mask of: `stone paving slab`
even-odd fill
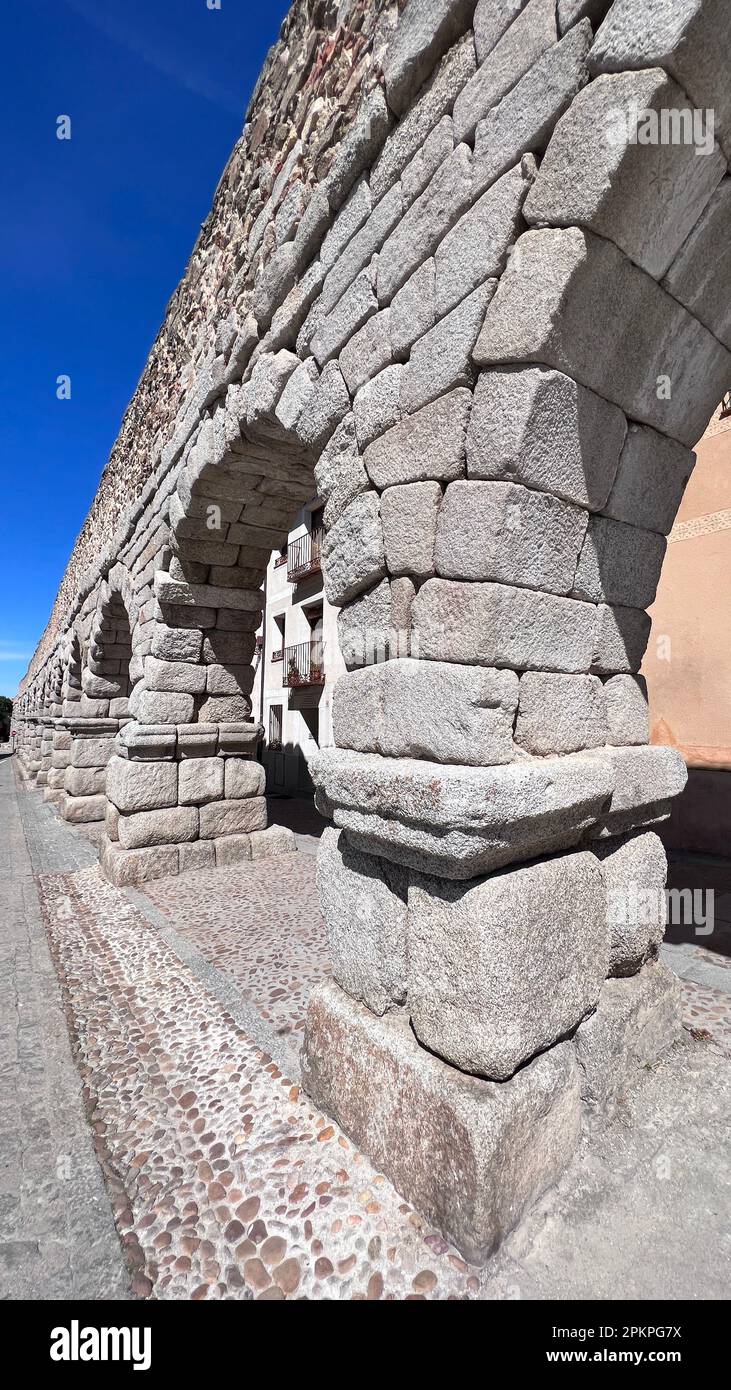
[[[85,1114],[80,1080],[71,1055],[64,1009],[45,934],[23,824],[33,822],[36,854],[50,858],[55,854],[53,825],[45,840],[46,817],[37,815],[43,805],[35,792],[15,791],[11,757],[0,758],[0,1295],[4,1299],[126,1299],[129,1293],[129,1278]],[[21,817],[33,801],[33,815]]]

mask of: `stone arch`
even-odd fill
[[[40,755],[40,763],[36,780],[37,785],[44,787],[44,799],[51,799],[48,792],[48,781],[52,766],[52,759],[56,722],[62,711],[62,697],[61,690],[63,673],[62,652],[58,648],[47,663],[47,676],[43,700],[44,715],[41,732]]]
[[[718,0],[672,0],[666,24],[653,0],[525,0],[502,6],[491,0],[407,0],[382,52],[376,82],[299,217],[289,155],[248,221],[241,274],[222,275],[218,317],[191,368],[190,389],[163,445],[160,464],[178,472],[159,486],[171,533],[170,551],[154,561],[153,592],[135,630],[135,686],[106,783],[112,811],[101,862],[117,883],[261,852],[265,812],[251,756],[257,741],[242,674],[228,690],[209,685],[245,665],[266,553],[284,535],[298,486],[325,499],[325,577],[349,671],[335,691],[336,745],[310,762],[320,806],[335,822],[323,839],[319,878],[336,980],[312,997],[302,1067],[310,1092],[471,1259],[480,1260],[571,1158],[583,1115],[610,1104],[636,1062],[649,1061],[677,1034],[676,988],[657,958],[663,908],[649,921],[628,908],[633,884],[661,903],[665,859],[654,831],[686,778],[678,753],[648,745],[646,699],[639,673],[667,533],[692,466],[692,447],[731,378],[728,253],[717,250],[730,202],[731,114],[725,92],[729,37]],[[637,139],[633,113],[644,111],[649,130],[699,109],[716,113],[715,143]]]
[[[76,823],[102,822],[106,820],[107,806],[106,784],[108,763],[114,752],[115,738],[128,719],[129,696],[132,688],[133,638],[139,615],[132,579],[126,566],[118,562],[99,585],[87,643],[80,659],[80,688],[78,700],[70,701],[75,712],[65,719],[65,731],[69,737],[68,760],[64,774],[64,795],[61,810],[64,818]],[[79,634],[75,633],[74,653],[81,652]]]

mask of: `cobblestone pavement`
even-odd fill
[[[84,1111],[80,1080],[71,1056],[65,1014],[46,939],[20,811],[31,798],[25,791],[15,792],[11,758],[0,751],[0,1295],[5,1299],[122,1299],[128,1295],[129,1280],[101,1172],[96,1159]],[[39,855],[50,861],[65,843],[65,862],[87,858],[64,828],[56,838],[52,817],[41,817],[34,845]]]
[[[273,1043],[277,1055],[292,1069],[297,1067],[297,1050],[304,1024],[307,999],[312,985],[330,974],[325,932],[316,893],[314,855],[297,855],[153,882],[145,886],[146,896],[165,916],[180,937],[197,950],[208,965],[231,976],[244,997],[254,1005],[263,1020],[274,1028],[283,1050]],[[731,1056],[731,957],[698,944],[691,933],[675,928],[663,948],[663,957],[682,979],[684,1019],[688,1027],[704,1030]],[[678,867],[672,882],[695,884],[696,865]],[[713,941],[726,930],[717,910]]]
[[[610,1297],[725,1297],[728,1276],[723,1250],[722,1133],[729,1096],[728,1066],[715,1042],[687,1041],[635,1086],[619,1120],[580,1151],[558,1188],[537,1205],[484,1271],[469,1268],[299,1089],[293,1069],[306,990],[327,968],[310,855],[286,856],[261,864],[149,885],[147,894],[113,888],[101,879],[90,842],[54,819],[36,791],[18,793],[37,875],[38,894],[67,1003],[74,1049],[119,1233],[134,1275],[134,1294],[162,1299],[458,1299]]]

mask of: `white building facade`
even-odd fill
[[[332,697],[334,684],[345,669],[337,638],[337,612],[325,598],[320,560],[322,533],[322,505],[317,498],[302,509],[297,525],[289,532],[286,546],[271,555],[266,574],[264,620],[257,640],[256,673],[252,696],[252,713],[265,727],[261,755],[267,774],[267,793],[299,795],[313,792],[307,768],[307,757],[318,748],[332,745]]]

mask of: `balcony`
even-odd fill
[[[323,643],[321,639],[313,639],[309,641],[285,648],[283,658],[283,672],[282,683],[284,687],[298,688],[324,685],[325,680]]]
[[[296,584],[310,576],[319,572],[321,568],[321,555],[322,531],[318,529],[307,533],[288,544],[287,559],[287,577],[289,581]]]

